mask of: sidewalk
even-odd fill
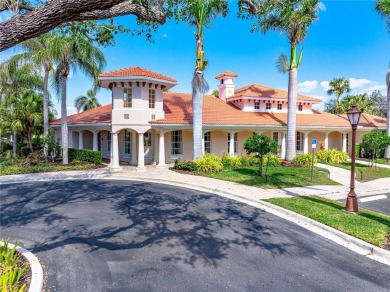
[[[0,176],[0,184],[7,183],[60,180],[89,179],[104,179],[137,180],[164,183],[185,187],[198,188],[212,192],[216,191],[224,193],[233,193],[248,198],[256,200],[265,199],[275,197],[288,197],[304,195],[317,195],[336,200],[344,198],[349,191],[350,171],[328,165],[318,164],[318,166],[330,170],[330,178],[340,184],[332,186],[326,185],[299,187],[280,189],[263,189],[258,187],[248,186],[232,182],[224,181],[201,176],[191,175],[179,173],[168,169],[157,169],[151,166],[147,166],[147,172],[136,172],[135,167],[123,165],[123,172],[110,173],[108,168],[84,171],[74,171],[51,173],[27,174],[22,175]],[[390,178],[386,178],[364,183],[355,181],[357,195],[373,195],[388,192],[390,188]]]

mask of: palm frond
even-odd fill
[[[279,72],[284,73],[288,72],[289,68],[289,63],[288,58],[285,53],[281,53],[277,59],[275,63],[276,67]]]

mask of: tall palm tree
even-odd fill
[[[103,69],[106,63],[103,53],[88,40],[87,40],[80,34],[75,33],[59,35],[59,32],[55,32],[56,36],[52,41],[54,55],[54,59],[58,62],[54,77],[54,85],[61,97],[61,146],[62,150],[63,164],[68,164],[68,136],[67,113],[67,107],[66,103],[67,99],[67,80],[71,71],[78,69],[82,71],[87,76],[93,79],[95,85],[99,74]]]
[[[350,83],[349,80],[343,77],[335,77],[330,81],[329,85],[329,89],[327,90],[327,94],[330,95],[335,94],[337,99],[336,108],[336,113],[338,113],[339,112],[338,107],[340,104],[340,99],[341,95],[345,93],[349,93],[351,91],[350,87]]]
[[[228,9],[228,0],[189,0],[178,11],[179,17],[187,22],[192,26],[196,27],[195,37],[196,41],[196,55],[195,68],[192,80],[192,96],[193,118],[193,158],[195,159],[203,155],[202,142],[202,113],[203,97],[204,93],[208,91],[208,84],[204,77],[203,73],[208,63],[204,58],[203,43],[204,36],[203,31],[204,27],[210,26],[213,20],[219,15],[226,16]]]
[[[390,0],[378,0],[376,3],[375,8],[377,12],[381,15],[383,19],[385,19],[388,32],[390,32]],[[387,135],[389,135],[390,137],[390,65],[386,75],[387,93]],[[386,148],[385,154],[385,158],[389,159],[390,157],[390,146]]]
[[[257,27],[254,28],[261,31],[264,34],[271,30],[281,32],[287,36],[290,44],[290,59],[285,54],[281,54],[276,63],[278,69],[282,72],[289,72],[288,95],[287,133],[286,160],[291,161],[296,155],[296,114],[297,92],[297,85],[298,81],[297,72],[301,63],[302,57],[302,49],[298,57],[297,55],[297,47],[305,39],[309,27],[313,21],[317,20],[319,10],[321,5],[319,0],[285,1],[269,1],[269,8],[259,10]]]
[[[102,106],[96,96],[96,89],[94,88],[95,89],[90,89],[88,90],[86,95],[82,95],[77,97],[74,102],[74,106],[75,106],[78,112],[83,111],[84,111],[98,107]]]

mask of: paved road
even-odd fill
[[[1,186],[1,236],[19,240],[34,252],[41,260],[47,273],[46,290],[57,291],[243,291],[388,291],[390,284],[390,268],[354,253],[287,221],[249,206],[206,193],[163,185],[124,181],[58,181],[52,182]]]
[[[390,216],[390,193],[383,194],[387,196],[387,199],[382,199],[373,201],[365,202],[361,202],[359,203],[359,207],[360,207],[371,210]],[[365,198],[363,197],[359,197],[359,199]]]

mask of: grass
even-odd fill
[[[310,181],[311,169],[303,168],[281,166],[277,167],[272,167],[268,168],[268,180],[267,184],[265,176],[261,177],[258,176],[258,167],[253,167],[239,168],[227,170],[212,174],[205,174],[205,176],[217,179],[229,181],[251,186],[256,186],[264,188],[280,188],[295,187],[315,185],[334,185],[338,184],[328,178],[328,171],[324,169],[315,167],[314,169],[313,182]]]
[[[357,163],[355,164],[356,172],[356,180],[361,181],[359,182],[364,182],[377,179],[382,178],[390,177],[390,169],[386,168],[379,168],[381,167],[372,168],[366,165]],[[329,164],[329,165],[342,168],[349,170],[350,170],[350,162],[344,162],[346,163]]]
[[[360,208],[360,214],[351,214],[341,211],[345,206],[344,204],[334,201],[314,196],[311,197],[278,198],[266,199],[265,201],[295,212],[355,237],[359,238],[374,245],[379,246],[385,242],[387,234],[390,229],[390,217],[382,214]]]
[[[377,159],[376,158],[375,163],[379,164],[390,165],[390,160],[385,161],[387,160],[383,158],[379,158],[381,159]],[[356,158],[359,160],[363,160],[362,158]],[[367,160],[365,159],[367,162],[368,160],[367,158]]]

